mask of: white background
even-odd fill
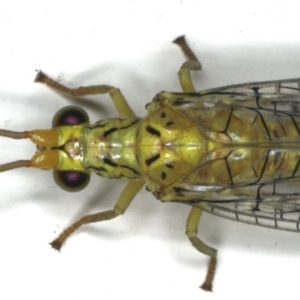
[[[219,259],[213,293],[206,293],[198,288],[205,275],[208,259],[193,249],[185,235],[185,223],[189,208],[182,205],[158,203],[150,193],[144,190],[139,193],[124,216],[111,221],[83,227],[69,239],[60,253],[54,251],[48,244],[68,225],[86,213],[111,209],[125,183],[93,176],[90,185],[80,193],[70,194],[56,187],[51,172],[27,169],[18,169],[0,174],[0,299],[169,299],[238,299],[291,298],[299,295],[300,235],[249,226],[205,215],[199,227],[200,234],[207,243],[219,249]],[[203,72],[194,75],[195,86],[199,89],[252,81],[300,77],[300,3],[296,1],[222,1],[162,0],[140,1],[136,0],[76,1],[2,1],[0,3],[0,127],[18,131],[49,127],[57,109],[72,103],[70,99],[59,95],[40,84],[33,84],[36,70],[40,69],[65,84],[72,86],[95,84],[108,84],[120,87],[133,109],[142,117],[145,113],[144,106],[161,90],[180,91],[176,73],[184,59],[178,48],[170,42],[183,33],[203,64]],[[0,138],[0,163],[32,157],[35,149],[29,141],[12,141]],[[89,114],[92,122],[117,115],[108,96],[100,96],[82,104]]]

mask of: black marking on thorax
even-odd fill
[[[112,127],[114,128],[111,128],[108,130],[104,132],[103,137],[106,137],[112,133],[118,130],[118,128],[116,127]]]
[[[118,164],[107,158],[104,158],[103,161],[104,163],[109,165],[113,167],[117,167],[118,165]]]
[[[159,137],[161,136],[160,132],[156,129],[149,125],[148,125],[146,129],[146,131],[152,135],[154,135],[158,137]]]
[[[160,158],[160,154],[157,154],[153,156],[145,161],[147,166],[149,166],[153,163]]]

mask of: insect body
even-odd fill
[[[0,166],[0,172],[20,167],[33,167],[43,169],[53,169],[56,182],[63,187],[75,191],[87,185],[91,171],[104,177],[129,179],[128,184],[120,196],[112,210],[85,216],[64,231],[50,244],[58,251],[66,239],[81,225],[111,219],[123,214],[136,194],[144,185],[158,199],[164,202],[176,202],[192,205],[186,227],[186,234],[197,250],[209,256],[210,260],[206,278],[201,287],[205,290],[211,290],[217,259],[217,251],[200,240],[197,235],[197,227],[203,211],[244,222],[286,230],[299,231],[300,215],[300,167],[300,79],[244,84],[196,92],[190,77],[190,70],[201,70],[201,64],[186,43],[183,36],[173,41],[179,45],[188,59],[182,66],[179,72],[179,78],[184,93],[160,92],[147,107],[148,115],[141,119],[134,114],[119,89],[105,85],[82,87],[71,89],[51,79],[41,72],[37,73],[36,82],[41,82],[59,91],[78,97],[86,95],[109,93],[120,115],[120,118],[103,120],[91,125],[85,112],[78,107],[68,107],[58,112],[53,121],[53,128],[48,130],[36,130],[25,132],[16,132],[0,130],[0,135],[12,138],[30,138],[37,146],[38,150],[31,160],[22,160]]]

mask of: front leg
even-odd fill
[[[80,97],[88,95],[92,95],[103,94],[109,93],[114,104],[119,113],[122,118],[135,117],[134,113],[121,92],[120,89],[107,85],[103,85],[83,86],[75,88],[70,88],[63,85],[47,76],[46,74],[41,71],[39,71],[35,78],[35,82],[43,83],[57,91],[70,95],[74,97]]]
[[[131,180],[127,185],[121,194],[117,202],[112,210],[97,213],[84,216],[76,222],[67,228],[53,241],[50,244],[53,248],[59,251],[67,238],[75,231],[84,224],[88,224],[96,222],[104,221],[112,219],[124,213],[137,193],[138,193],[144,184],[144,179],[138,179],[136,180]]]

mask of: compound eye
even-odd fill
[[[69,192],[76,192],[81,190],[85,188],[88,184],[90,180],[90,175],[86,173],[77,171],[54,171],[53,174],[54,179],[57,185],[63,189]]]
[[[81,107],[75,106],[66,106],[58,111],[55,115],[52,121],[52,127],[67,125],[77,125],[85,123],[89,121],[89,119],[88,115]]]

